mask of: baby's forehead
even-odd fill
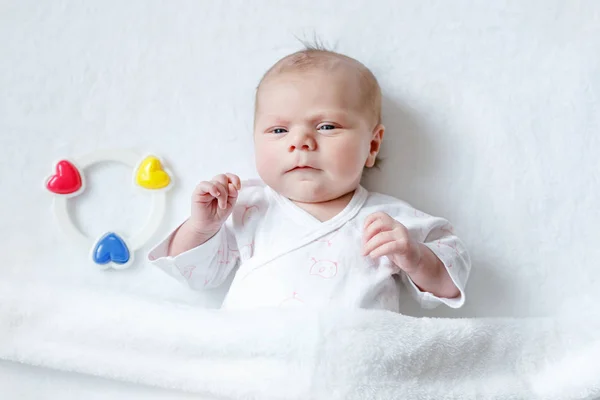
[[[361,83],[360,78],[356,72],[346,69],[340,69],[335,71],[331,71],[319,69],[310,69],[312,70],[296,71],[292,70],[274,74],[263,80],[257,90],[257,94],[261,97],[267,96],[283,88],[290,87],[294,87],[294,90],[301,91],[309,90],[317,86],[322,95],[330,92],[343,93],[344,96],[353,98],[368,95],[365,91],[361,89]]]
[[[262,84],[256,96],[255,117],[259,114],[264,118],[268,115],[286,114],[300,106],[305,113],[315,116],[324,113],[328,115],[352,115],[357,118],[361,116],[368,119],[377,118],[373,100],[367,91],[361,87],[359,78],[353,73],[339,71],[334,74],[323,71],[306,71],[302,72],[294,71],[272,76]],[[297,102],[291,99],[302,99]]]
[[[257,110],[263,86],[280,83],[283,81],[275,78],[285,76],[303,75],[308,76],[312,73],[318,73],[322,76],[330,76],[335,77],[336,82],[351,88],[351,96],[359,101],[361,108],[367,108],[379,123],[381,116],[381,92],[378,82],[370,70],[357,60],[341,54],[324,50],[303,50],[287,56],[278,61],[265,73],[258,86],[256,96],[256,106]]]
[[[343,73],[333,74],[321,71],[307,71],[303,72],[288,72],[271,77],[262,85],[257,96],[256,112],[265,118],[267,114],[292,114],[296,112],[302,112],[305,116],[320,118],[325,115],[356,114],[368,113],[368,102],[355,77],[349,74]]]

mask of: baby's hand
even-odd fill
[[[419,268],[419,264],[421,260],[421,249],[419,243],[410,238],[408,230],[405,226],[391,217],[387,214],[382,212],[377,212],[368,216],[365,221],[363,235],[363,255],[368,255],[374,258],[386,256],[397,266],[409,274],[413,273]]]
[[[214,235],[221,227],[232,211],[237,199],[238,192],[241,188],[240,178],[232,173],[216,175],[211,181],[204,181],[199,183],[195,189],[192,196],[191,215],[188,222],[196,233],[208,236]]]

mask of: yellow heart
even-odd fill
[[[136,173],[136,183],[140,186],[147,189],[161,189],[167,187],[171,181],[170,176],[165,172],[159,159],[153,156],[148,156],[140,164]]]

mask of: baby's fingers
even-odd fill
[[[238,191],[235,186],[231,183],[229,183],[228,186],[228,202],[229,204],[233,204],[238,195]]]
[[[229,173],[224,174],[227,176],[229,183],[233,184],[234,188],[238,190],[242,189],[241,188],[241,181],[239,177],[237,175]]]
[[[204,182],[199,183],[196,187],[194,191],[192,200],[195,202],[201,202],[203,203],[210,202],[217,197],[219,193],[216,185],[212,182],[208,182],[204,181]]]
[[[366,224],[363,233],[363,244],[365,244],[378,234],[382,232],[391,231],[391,226],[386,221],[380,218],[377,218],[368,224]]]
[[[228,191],[226,186],[219,182],[212,182],[214,185],[216,189],[216,193],[214,193],[214,194],[218,201],[219,208],[224,209],[227,207],[228,195]]]
[[[387,231],[385,232],[381,232],[377,234],[367,242],[363,246],[363,255],[365,256],[369,255],[374,258],[376,258],[386,254],[386,252],[382,253],[382,250],[388,251],[390,247],[389,243],[395,243],[391,247],[395,246],[396,241],[392,231]],[[384,247],[384,245],[388,245]]]

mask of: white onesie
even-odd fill
[[[222,307],[231,309],[282,306],[335,306],[388,309],[396,312],[399,308],[399,292],[393,276],[398,275],[423,308],[432,308],[442,303],[454,308],[461,307],[465,300],[464,288],[470,271],[470,258],[462,242],[453,234],[451,225],[445,219],[430,216],[395,198],[377,193],[370,193],[360,186],[344,210],[328,221],[321,222],[260,181],[244,181],[232,214],[217,234],[207,242],[175,257],[166,256],[172,233],[149,253],[148,259],[170,275],[189,284],[191,288],[199,290],[219,286],[237,268],[235,275]],[[372,259],[361,254],[364,221],[367,216],[381,210],[407,227],[412,237],[430,248],[444,264],[453,281],[460,291],[460,297],[453,299],[440,298],[418,289],[412,281],[386,257]]]

